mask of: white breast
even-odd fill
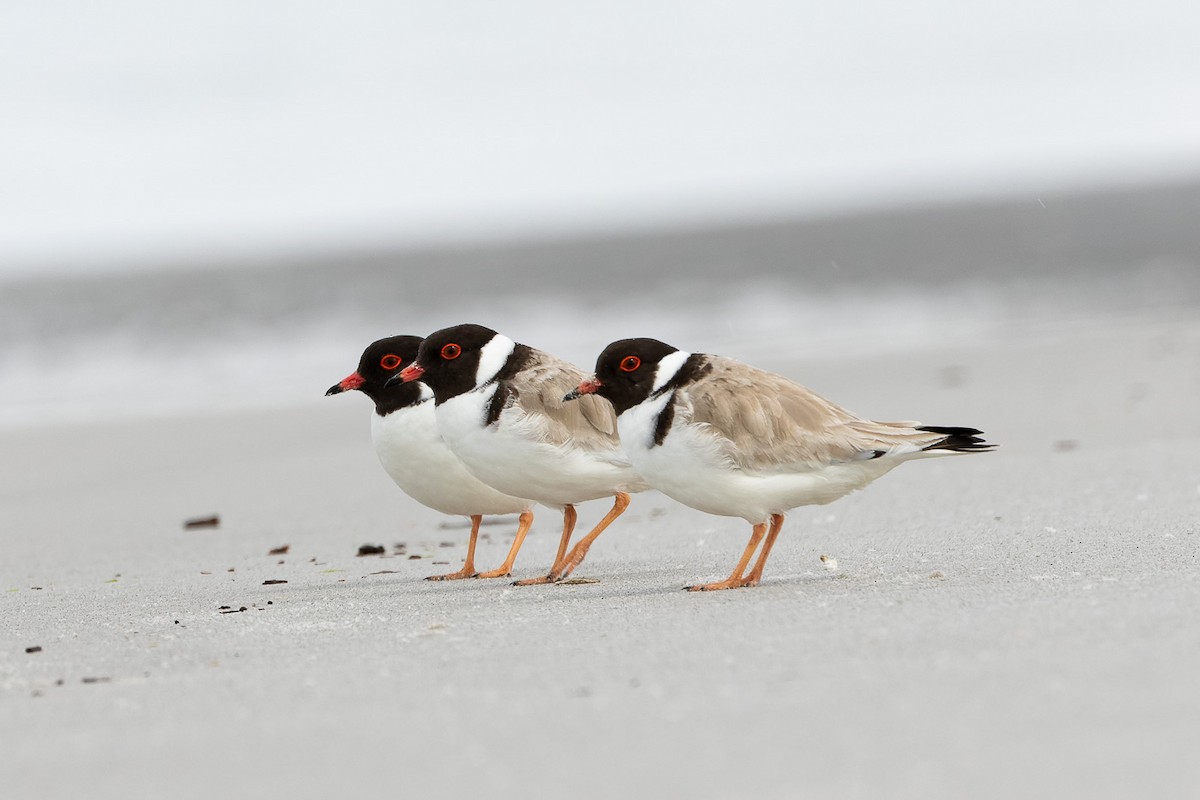
[[[377,455],[385,470],[401,490],[420,503],[443,513],[459,515],[520,513],[530,506],[530,501],[501,493],[475,478],[447,446],[439,434],[432,400],[418,405],[398,410],[385,416],[372,414],[372,440]]]
[[[707,513],[744,518],[753,524],[767,521],[771,514],[784,513],[797,506],[828,503],[868,484],[900,463],[889,458],[830,465],[809,471],[747,472],[737,467],[725,454],[722,441],[709,425],[685,423],[675,418],[661,445],[654,445],[654,434],[660,412],[673,398],[672,392],[656,398],[651,398],[618,416],[618,428],[622,443],[636,471],[653,487],[679,502]]]
[[[611,496],[618,491],[636,491],[642,487],[617,443],[599,453],[576,446],[559,446],[546,442],[540,418],[514,405],[503,410],[497,423],[484,427],[486,412],[496,388],[495,384],[455,396],[436,408],[438,426],[447,444],[477,478],[503,492],[520,495],[554,507]]]

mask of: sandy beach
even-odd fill
[[[1200,475],[1194,459],[1200,444],[1200,315],[1144,312],[1030,327],[997,341],[948,342],[900,352],[827,358],[783,339],[757,360],[868,416],[981,427],[1002,448],[996,453],[905,465],[858,496],[792,513],[760,588],[702,595],[680,591],[687,582],[724,577],[746,540],[744,522],[703,516],[652,492],[636,497],[628,515],[600,539],[580,573],[598,583],[517,589],[502,581],[433,584],[421,577],[462,563],[466,530],[405,498],[387,481],[370,450],[365,397],[320,398],[281,410],[177,415],[4,429],[0,434],[0,542],[5,634],[0,656],[0,793],[7,798],[435,796],[986,798],[1186,797],[1200,792],[1200,569]],[[556,540],[554,513],[542,510],[514,576],[535,575],[549,563]],[[515,525],[506,520],[487,528],[480,565],[500,561]],[[183,530],[184,519],[219,513],[219,529]],[[600,517],[603,502],[582,507],[581,523]],[[356,556],[367,543],[385,545],[385,556]]]
[[[1200,224],[1199,3],[1011,4],[618,3],[67,2],[5,6],[0,85],[0,633],[0,800],[1076,800],[1200,800]],[[592,546],[585,562],[563,584],[516,587],[510,579],[427,582],[464,564],[470,527],[404,497],[381,468],[371,443],[371,403],[360,392],[324,393],[353,372],[371,341],[476,322],[590,370],[614,340],[645,336],[778,372],[864,418],[981,429],[994,451],[907,462],[855,495],[790,512],[758,587],[701,593],[683,588],[728,577],[751,533],[745,520],[707,516],[648,490]],[[511,579],[546,575],[560,541],[560,509],[539,508]],[[516,518],[496,518],[483,527],[475,567],[499,567],[515,537]],[[578,507],[581,537],[610,509],[608,497]]]

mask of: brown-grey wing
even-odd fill
[[[612,448],[617,445],[615,410],[609,402],[594,395],[584,395],[575,400],[563,403],[564,395],[576,388],[586,376],[583,371],[568,362],[535,349],[529,364],[509,382],[516,395],[515,403],[528,414],[540,419],[545,440],[556,445],[573,444],[590,449],[602,450]]]
[[[677,411],[694,422],[710,426],[727,456],[736,466],[749,471],[769,471],[784,468],[809,469],[829,464],[873,457],[877,452],[890,452],[924,440],[935,441],[939,436],[914,430],[913,423],[882,423],[865,420],[788,379],[720,357],[710,357],[711,370],[701,379],[680,389],[677,395]]]

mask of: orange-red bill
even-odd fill
[[[326,392],[326,396],[357,389],[361,387],[365,382],[364,378],[356,372],[345,378],[337,384],[332,387]]]
[[[602,387],[602,383],[597,379],[593,377],[585,380],[576,388],[567,393],[563,398],[563,402],[568,402],[577,399],[582,395],[595,393]]]
[[[425,370],[419,365],[414,363],[405,368],[398,373],[399,378],[405,382],[410,382],[419,379],[423,374]]]

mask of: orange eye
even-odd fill
[[[381,367],[386,370],[393,370],[401,365],[403,359],[393,354],[389,354],[384,356],[383,356],[380,362]]]
[[[631,355],[624,358],[620,363],[619,367],[621,371],[627,372],[631,372],[635,371],[639,368],[641,363],[640,358]]]
[[[462,349],[458,344],[451,343],[444,346],[441,350],[441,357],[446,360],[451,360],[455,359],[461,355]]]

